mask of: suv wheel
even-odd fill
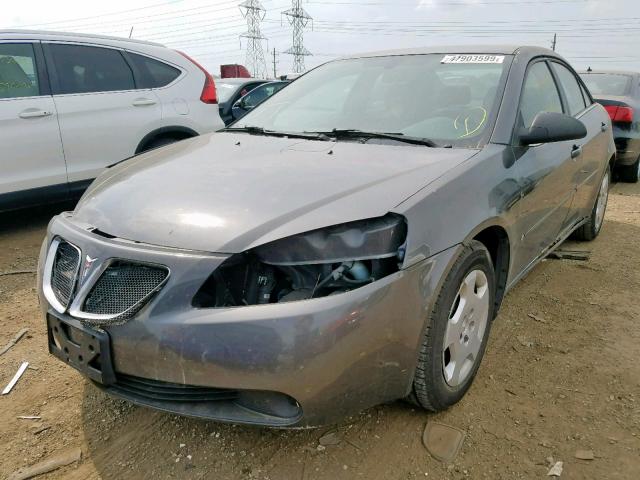
[[[448,274],[437,299],[424,337],[414,378],[413,389],[410,399],[427,410],[441,411],[458,402],[470,387],[476,374],[485,350],[494,313],[495,303],[495,272],[489,253],[482,243],[473,240],[463,251]]]

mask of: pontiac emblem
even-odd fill
[[[88,255],[87,254],[83,265],[83,270],[81,276],[81,280],[84,281],[90,270],[93,264],[97,259],[97,256],[96,258],[92,258]]]

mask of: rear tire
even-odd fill
[[[473,240],[463,251],[451,268],[441,288],[430,316],[419,354],[418,364],[415,372],[412,391],[408,399],[427,410],[436,412],[444,410],[458,402],[465,394],[473,382],[484,353],[494,314],[495,302],[495,273],[489,252],[482,243]]]
[[[632,183],[637,183],[640,177],[640,158],[638,158],[634,164],[627,166],[620,166],[618,169],[618,176],[623,182]]]
[[[593,241],[599,234],[603,225],[608,199],[609,189],[611,177],[611,173],[608,167],[602,180],[598,194],[596,198],[595,203],[588,221],[582,226],[576,230],[573,236],[576,240],[585,241]]]

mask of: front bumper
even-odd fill
[[[158,388],[173,388],[179,385],[234,391],[249,401],[228,400],[217,402],[153,402],[118,387],[118,383],[101,387],[106,391],[140,404],[181,414],[222,421],[285,427],[301,427],[325,424],[375,405],[406,396],[410,390],[422,335],[439,281],[457,253],[455,247],[367,286],[339,295],[291,303],[217,309],[196,309],[191,306],[191,300],[204,281],[227,257],[223,255],[169,249],[106,238],[91,232],[88,226],[76,225],[70,216],[55,217],[50,226],[47,243],[58,236],[79,247],[84,255],[99,259],[96,264],[116,257],[165,265],[172,271],[165,286],[136,317],[121,325],[103,327],[110,340],[110,353],[115,377],[160,382]],[[273,398],[288,398],[296,408],[280,415],[267,414],[256,405],[271,394]],[[46,312],[51,312],[40,286],[41,301]]]

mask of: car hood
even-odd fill
[[[322,227],[384,215],[449,170],[475,155],[479,150],[432,148],[396,143],[327,142],[226,133],[218,133],[187,140],[141,155],[108,169],[88,189],[74,211],[74,221],[120,238],[169,247],[221,253],[237,253],[270,241]]]

